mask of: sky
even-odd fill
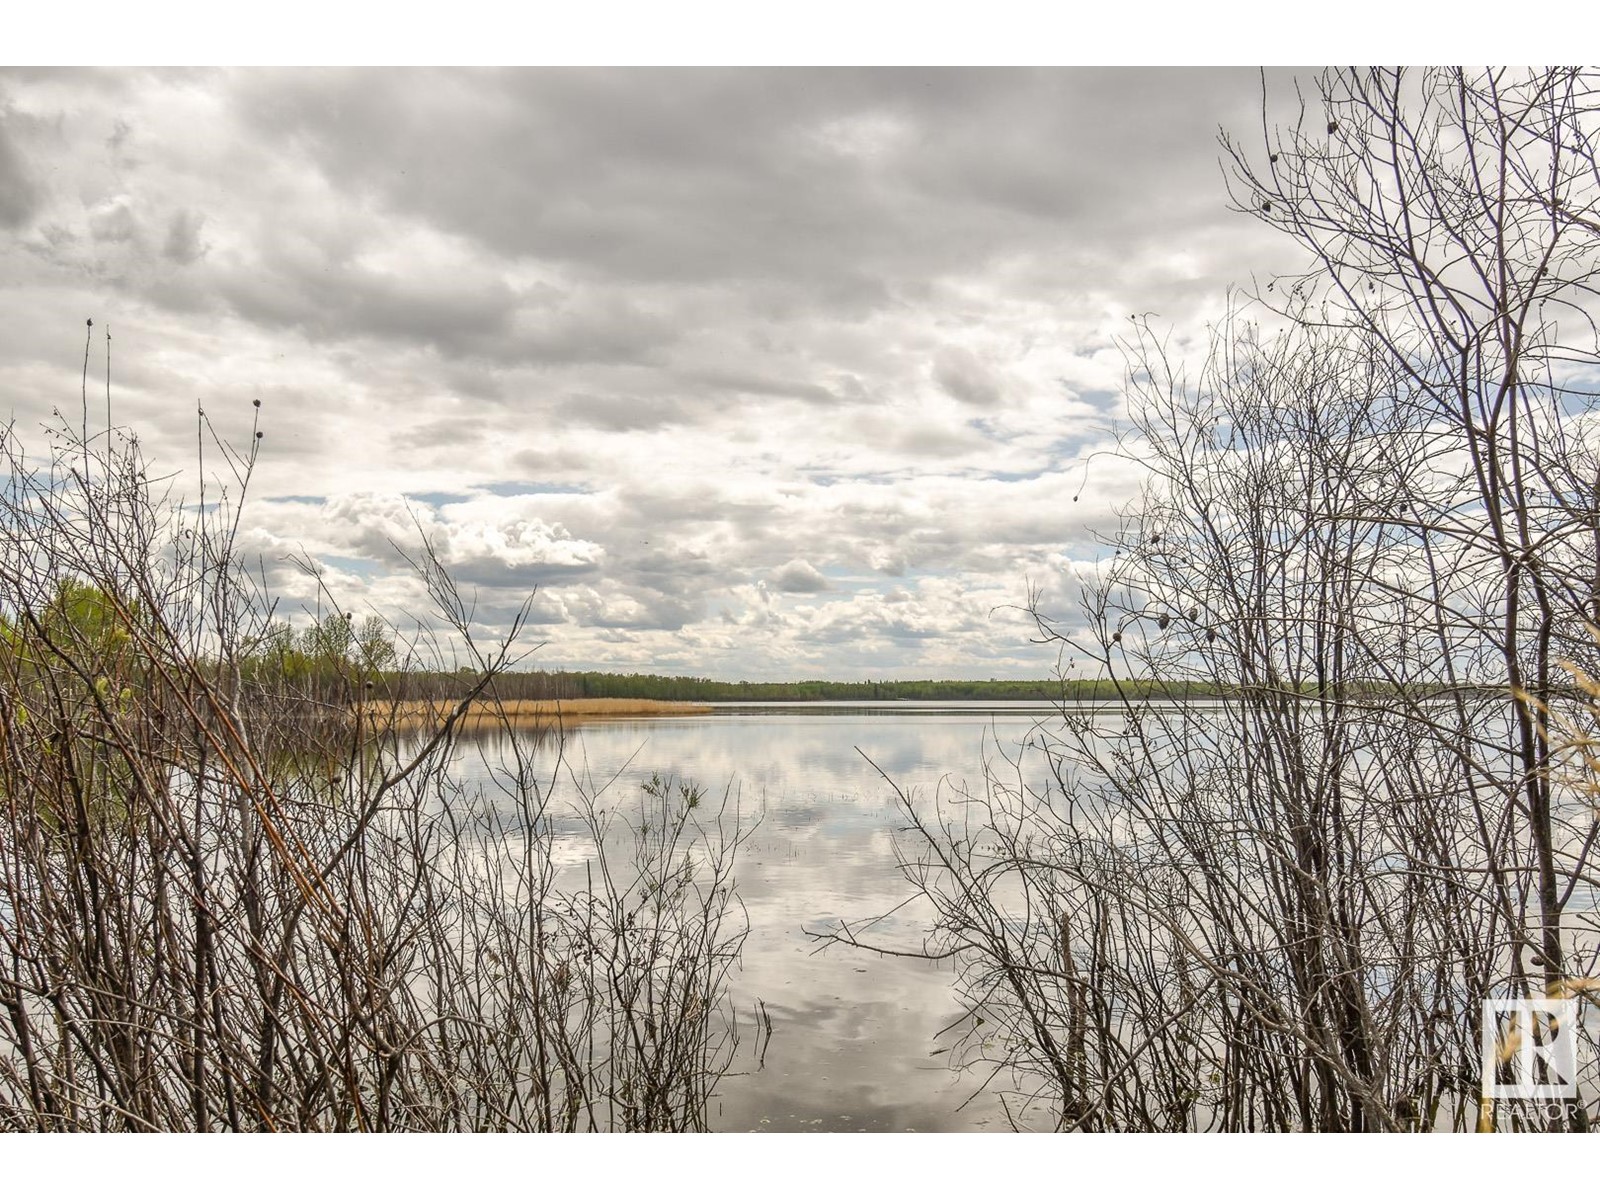
[[[263,432],[240,540],[291,615],[315,604],[316,584],[294,560],[312,558],[339,607],[408,623],[428,607],[408,561],[425,531],[492,638],[531,592],[528,665],[757,679],[1048,678],[1057,664],[1024,610],[1032,588],[1062,609],[1139,486],[1139,464],[1100,456],[1119,417],[1129,316],[1144,313],[1196,360],[1231,288],[1300,264],[1291,245],[1228,205],[1218,130],[1260,139],[1261,78],[1255,69],[19,69],[0,72],[0,411],[33,446],[53,408],[77,412],[86,318],[112,333],[112,418],[193,492],[197,409],[240,446],[258,417]]]

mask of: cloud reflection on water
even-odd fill
[[[985,738],[1013,749],[1041,717],[1025,712],[813,709],[720,711],[710,716],[584,724],[566,734],[566,770],[554,771],[553,744],[540,752],[552,766],[540,776],[557,779],[556,808],[571,797],[571,770],[598,783],[614,779],[606,794],[628,804],[653,774],[695,781],[714,801],[726,787],[748,817],[759,811],[762,822],[743,849],[736,874],[738,893],[749,913],[750,931],[733,989],[742,1043],[732,1071],[712,1101],[711,1127],[721,1130],[964,1130],[1007,1127],[998,1099],[986,1093],[969,1100],[983,1076],[950,1070],[941,1031],[961,1019],[953,965],[827,948],[808,936],[847,920],[855,925],[896,908],[912,890],[896,868],[895,836],[905,821],[874,763],[902,789],[926,799],[951,782],[980,781]],[[909,904],[873,927],[875,936],[898,947],[919,947],[929,910]],[[758,997],[774,1022],[764,1066],[757,1067],[754,1016]],[[468,778],[487,778],[482,742],[458,755],[457,771]],[[578,866],[578,856],[558,852],[564,866]]]

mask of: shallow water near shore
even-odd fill
[[[698,783],[713,809],[725,790],[747,818],[760,814],[760,825],[741,851],[735,879],[751,928],[733,985],[741,1041],[731,1069],[710,1103],[709,1124],[720,1131],[944,1131],[1009,1129],[1007,1114],[984,1072],[957,1072],[949,1066],[955,1034],[965,1029],[952,965],[823,945],[814,935],[890,914],[871,928],[872,939],[902,949],[919,949],[930,914],[921,905],[904,903],[913,892],[896,865],[895,840],[905,822],[889,782],[927,801],[940,789],[981,782],[984,751],[1014,750],[1052,711],[1039,704],[977,705],[902,702],[893,704],[718,705],[709,714],[586,724],[566,732],[559,762],[554,741],[541,748],[558,806],[574,775],[612,798],[630,798],[655,774]],[[454,766],[463,778],[487,777],[496,734],[467,733]],[[773,1035],[758,1059],[757,1000],[771,1018]]]

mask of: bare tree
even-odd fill
[[[1382,1129],[1495,1124],[1478,1100],[1479,1001],[1497,993],[1556,994],[1591,973],[1597,948],[1590,894],[1597,823],[1589,797],[1555,768],[1551,723],[1593,723],[1561,662],[1592,663],[1597,544],[1593,292],[1600,221],[1594,78],[1585,72],[1329,72],[1292,129],[1266,127],[1259,153],[1224,137],[1234,203],[1294,237],[1313,257],[1305,275],[1272,281],[1215,333],[1209,358],[1193,379],[1143,323],[1128,342],[1129,454],[1149,469],[1146,495],[1108,539],[1108,562],[1084,583],[1081,613],[1057,616],[1034,606],[1042,637],[1064,648],[1071,668],[1119,684],[1118,703],[1068,708],[975,795],[944,797],[930,814],[905,797],[915,831],[904,869],[940,914],[923,952],[957,957],[975,1023],[967,1049],[1004,1072],[1061,1127]],[[1553,1123],[1587,1125],[1581,1101]],[[1217,698],[1183,703],[1197,683]]]

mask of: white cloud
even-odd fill
[[[1052,666],[1005,611],[1064,554],[1081,558],[1137,490],[1136,465],[1084,455],[1106,443],[1125,369],[1116,342],[1130,314],[1156,310],[1197,345],[1230,284],[1273,269],[1277,244],[1225,207],[1213,140],[1217,126],[1256,127],[1253,71],[422,72],[98,71],[0,72],[0,400],[26,432],[57,407],[76,409],[85,317],[114,332],[114,418],[137,427],[151,459],[194,491],[197,406],[236,445],[263,428],[243,542],[297,601],[309,595],[287,556],[320,556],[349,602],[419,611],[424,598],[401,558],[427,536],[476,602],[485,631],[503,628],[528,592],[548,661],[729,675],[1045,674]]]

